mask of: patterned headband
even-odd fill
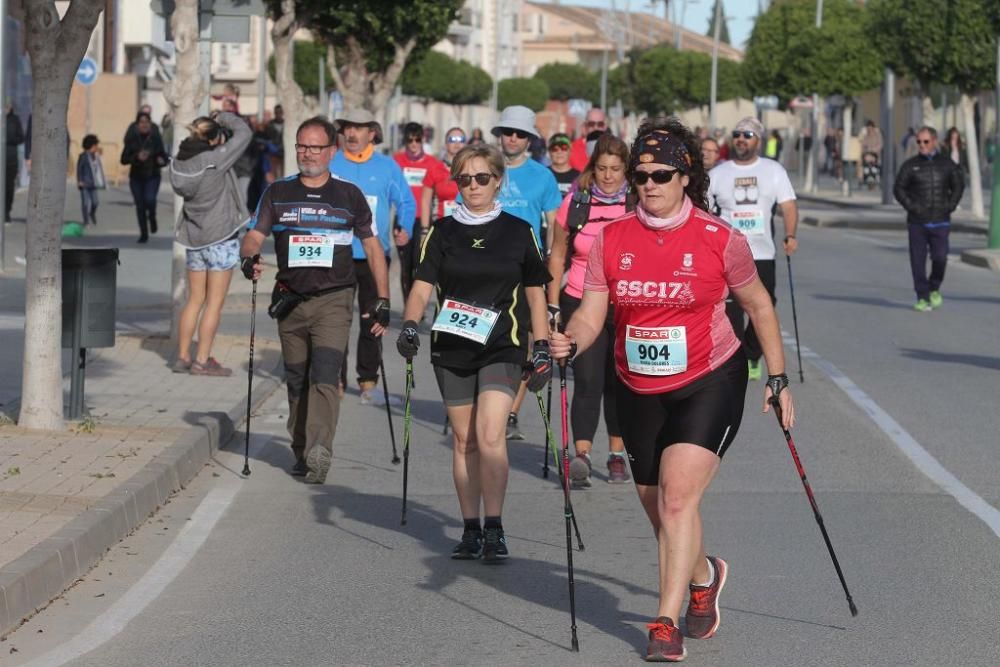
[[[674,167],[685,174],[689,172],[692,162],[688,149],[681,138],[665,130],[655,130],[639,138],[638,147],[633,156],[632,161],[633,170],[637,165],[645,163],[653,163],[662,164]]]

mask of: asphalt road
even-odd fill
[[[399,526],[401,470],[392,464],[384,411],[360,404],[354,391],[345,399],[330,478],[324,487],[305,486],[284,471],[291,464],[281,391],[254,418],[252,477],[240,480],[242,438],[145,526],[120,545],[87,578],[1,643],[3,664],[137,665],[636,664],[645,645],[645,626],[656,608],[655,543],[631,487],[602,484],[573,495],[586,550],[574,554],[581,654],[570,653],[565,537],[561,495],[554,480],[541,480],[543,429],[534,405],[526,402],[521,421],[529,441],[510,444],[511,478],[504,516],[513,558],[501,567],[451,562],[447,553],[462,531],[450,476],[449,440],[441,435],[443,412],[425,353],[417,359],[408,526]],[[774,417],[759,414],[762,384],[752,385],[743,426],[703,504],[708,549],[731,563],[720,631],[711,641],[687,641],[690,665],[996,665],[1000,656],[1000,555],[996,509],[1000,506],[1000,441],[994,409],[1000,359],[996,349],[1000,275],[952,262],[945,282],[943,309],[927,314],[915,313],[903,233],[803,228],[793,266],[806,383],[792,382],[799,420],[794,437],[861,615],[852,617]],[[911,441],[954,476],[950,494],[920,471],[905,452]],[[792,332],[786,268],[780,262],[778,298],[784,330]],[[392,352],[385,359],[393,393],[402,393],[402,360]],[[982,501],[976,515],[955,497]],[[788,348],[789,370],[797,376],[793,348]],[[401,446],[402,419],[396,414],[396,434]],[[975,241],[955,235],[955,247]]]

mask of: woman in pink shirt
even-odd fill
[[[554,329],[557,318],[567,323],[580,304],[588,258],[593,242],[604,227],[634,208],[634,199],[630,198],[626,175],[629,153],[628,144],[610,134],[604,134],[598,139],[590,159],[576,182],[577,188],[567,195],[557,213],[549,269],[553,279],[547,287],[550,321]],[[574,391],[571,409],[571,420],[576,454],[570,465],[570,480],[577,488],[591,487],[591,452],[603,398],[604,418],[609,437],[608,483],[626,483],[630,479],[618,423],[615,399],[614,343],[612,314],[609,310],[607,322],[594,344],[574,360]]]

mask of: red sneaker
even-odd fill
[[[680,662],[686,657],[686,650],[683,645],[683,637],[680,631],[669,617],[662,616],[646,626],[649,630],[649,642],[646,657],[646,662]]]
[[[691,638],[704,639],[712,637],[718,629],[720,622],[720,616],[718,600],[720,593],[726,582],[728,567],[725,561],[720,558],[709,556],[708,559],[713,565],[715,572],[714,582],[709,586],[697,586],[693,584],[689,586],[690,597],[689,605],[685,616],[687,633]]]

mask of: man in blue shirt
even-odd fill
[[[545,242],[544,248],[550,248],[556,213],[563,199],[552,171],[539,162],[531,159],[528,151],[532,138],[539,136],[535,123],[535,113],[525,106],[514,105],[504,109],[497,125],[492,128],[492,134],[499,138],[506,165],[506,173],[497,198],[503,210],[528,222],[532,227],[537,243]],[[508,420],[507,439],[524,439],[518,428],[517,415],[525,394],[525,386],[523,382]],[[541,232],[541,226],[544,215],[547,227],[545,237]]]
[[[330,171],[336,176],[354,184],[363,192],[371,210],[378,238],[385,252],[388,266],[391,245],[406,246],[409,242],[416,216],[416,203],[402,171],[393,159],[376,151],[375,146],[382,141],[381,128],[369,111],[360,109],[348,112],[336,122],[343,141],[343,150],[337,152],[329,164]],[[356,366],[362,404],[379,403],[382,399],[376,390],[381,354],[378,339],[372,335],[366,326],[361,326],[358,337]],[[364,250],[356,237],[353,242],[353,254],[357,279],[357,301],[363,319],[377,298],[373,277],[367,267]],[[391,210],[394,206],[399,226],[394,229],[391,223]],[[345,370],[347,353],[345,349]]]

